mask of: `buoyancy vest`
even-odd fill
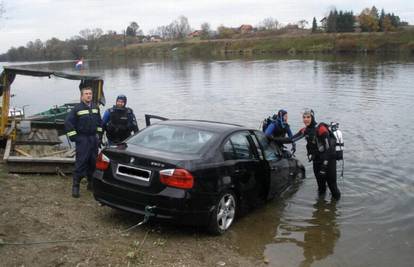
[[[129,137],[131,133],[131,129],[130,124],[128,113],[129,113],[129,109],[127,108],[120,108],[114,107],[110,109],[109,121],[106,127],[106,131],[108,139],[114,142],[119,142],[124,140]]]
[[[329,159],[336,158],[335,151],[336,139],[332,132],[327,124],[323,123],[319,123],[316,127],[310,127],[304,128],[304,133],[306,137],[307,143],[306,147],[308,154],[313,160],[318,159],[324,158],[325,159]]]

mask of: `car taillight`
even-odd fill
[[[161,170],[160,173],[160,182],[166,185],[179,188],[186,189],[191,189],[193,186],[194,182],[194,178],[191,173],[184,169],[167,169],[165,170]]]
[[[106,156],[101,152],[100,152],[97,158],[96,163],[96,169],[104,171],[108,169],[110,161],[108,157]]]

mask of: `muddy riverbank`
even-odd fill
[[[151,222],[147,225],[126,231],[125,230],[139,222],[142,218],[105,207],[99,206],[90,192],[85,190],[86,186],[82,185],[80,199],[73,199],[70,195],[71,182],[69,177],[29,175],[29,176],[12,175],[2,172],[0,176],[0,194],[2,201],[0,208],[0,261],[2,266],[162,266],[256,266],[265,265],[265,259],[256,259],[240,256],[236,247],[226,241],[226,235],[218,237],[210,236],[202,229]],[[35,244],[20,245],[26,242]],[[46,241],[51,243],[42,243]]]

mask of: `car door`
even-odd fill
[[[259,131],[255,131],[254,133],[257,140],[260,145],[262,152],[267,163],[268,173],[267,171],[268,178],[268,182],[267,199],[272,199],[284,191],[289,184],[290,171],[290,167],[289,160],[283,157],[282,152],[278,146],[274,143],[269,141],[263,133]]]
[[[261,185],[257,182],[260,177],[261,168],[260,168],[258,156],[252,143],[249,131],[242,131],[234,133],[226,139],[223,145],[223,155],[227,168],[227,172],[240,194],[242,199],[246,199],[249,203],[253,203],[256,201],[258,188]]]

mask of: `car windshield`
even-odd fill
[[[147,148],[169,152],[175,153],[198,154],[207,142],[213,138],[216,134],[208,131],[192,128],[180,126],[162,125],[153,125],[129,139],[127,143],[140,146]]]

